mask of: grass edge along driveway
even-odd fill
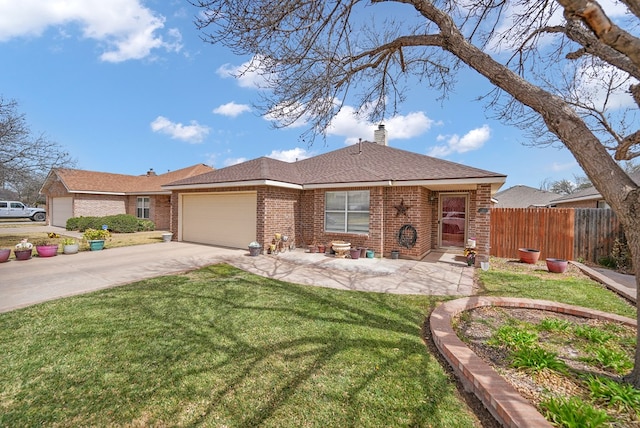
[[[455,383],[425,346],[420,334],[427,315],[441,298],[355,292],[300,286],[256,276],[221,263],[185,274],[147,280],[120,287],[45,303],[0,315],[0,426],[171,426],[192,425],[215,426],[426,426],[447,427],[478,426],[474,414],[457,395]]]

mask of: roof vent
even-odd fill
[[[384,125],[382,124],[381,123],[378,127],[378,129],[374,131],[374,140],[377,144],[381,145],[386,146],[388,145],[387,140],[387,132]]]
[[[152,169],[154,168],[150,168],[149,172],[148,170],[146,174],[148,176],[156,176],[156,174],[154,170]]]

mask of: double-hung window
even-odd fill
[[[150,198],[148,197],[138,197],[137,200],[137,208],[136,215],[138,218],[145,219],[149,219],[150,217]]]
[[[369,211],[370,195],[369,191],[336,191],[336,192],[325,192],[325,231],[330,232],[336,232],[365,234],[369,232]]]

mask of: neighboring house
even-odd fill
[[[550,192],[522,185],[516,185],[495,194],[496,204],[494,204],[494,208],[526,208],[547,207],[553,204],[551,202],[560,196],[556,193]]]
[[[364,142],[300,161],[289,163],[263,157],[164,185],[163,189],[172,190],[172,231],[178,240],[245,249],[251,241],[258,241],[265,249],[277,233],[285,235],[298,247],[329,243],[335,240],[350,242],[353,247],[366,247],[386,256],[398,249],[403,257],[419,259],[436,247],[464,247],[469,237],[475,237],[480,254],[488,254],[489,245],[491,196],[506,182],[504,175],[386,146],[386,132],[381,128],[376,133],[376,143]]]
[[[559,208],[611,208],[602,196],[593,185],[586,188],[568,195],[565,195],[552,201],[554,205]],[[640,185],[640,171],[630,174],[630,178],[637,184]]]
[[[118,214],[132,214],[139,218],[152,220],[158,230],[168,230],[170,226],[170,205],[171,191],[162,188],[163,184],[213,171],[212,168],[203,164],[199,164],[186,168],[162,174],[157,174],[151,170],[144,175],[136,176],[72,169],[57,168],[50,171],[41,189],[47,200],[46,206],[48,223],[55,226],[65,227],[67,218],[85,216],[102,216]]]
[[[554,207],[561,208],[609,208],[609,206],[597,190],[592,186],[589,187],[564,196],[558,197],[552,201]]]

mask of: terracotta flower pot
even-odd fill
[[[549,272],[558,273],[564,273],[566,270],[568,266],[568,261],[563,259],[549,258],[546,259],[546,264],[549,271]]]
[[[533,264],[537,263],[538,260],[540,255],[540,250],[534,249],[525,248],[521,248],[517,251],[519,251],[519,257],[520,261],[526,263]]]

